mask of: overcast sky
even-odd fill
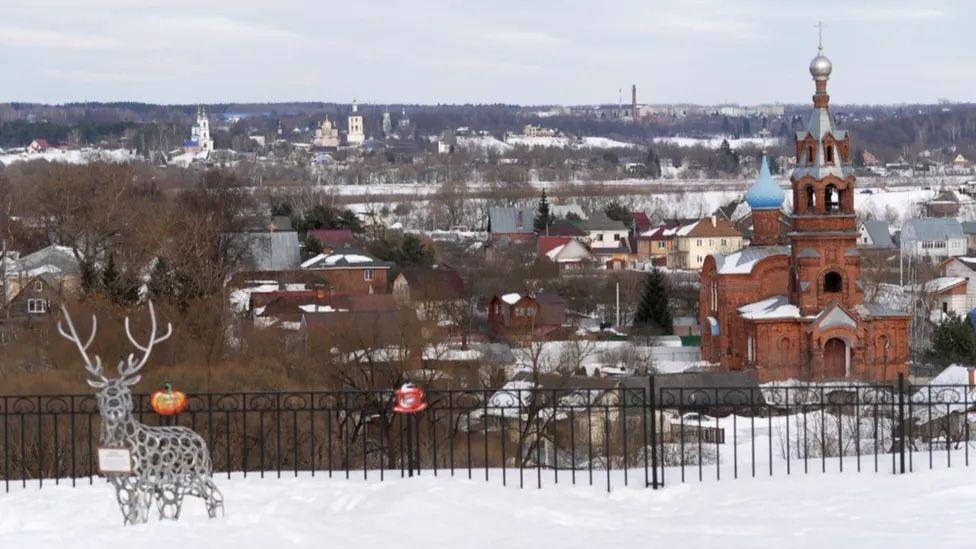
[[[477,0],[192,0],[2,0],[0,18],[0,100],[46,102],[128,100],[169,103],[306,100],[348,102],[354,96],[365,102],[572,104],[616,102],[620,87],[627,102],[631,83],[638,85],[639,101],[714,103],[808,102],[813,88],[806,67],[816,52],[816,21],[823,18],[825,51],[835,66],[829,90],[836,103],[935,102],[938,98],[976,102],[976,3],[971,0],[674,0]]]

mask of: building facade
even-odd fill
[[[860,255],[857,249],[858,229],[854,211],[854,186],[851,139],[849,133],[836,127],[828,106],[827,84],[832,65],[821,51],[809,65],[816,87],[812,113],[806,129],[796,133],[795,142],[797,163],[790,180],[793,191],[792,227],[783,236],[778,220],[785,193],[772,182],[764,162],[759,178],[746,195],[754,220],[753,244],[736,253],[711,255],[706,259],[701,276],[700,308],[703,358],[731,370],[753,371],[761,382],[790,379],[839,379],[888,380],[907,371],[910,316],[866,301],[859,285]]]

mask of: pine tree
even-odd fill
[[[655,268],[646,278],[642,295],[633,319],[635,331],[645,335],[671,334],[673,330],[672,317],[670,306],[668,282],[663,274]]]
[[[969,365],[976,365],[976,332],[969,320],[952,313],[937,326],[932,333],[932,341],[931,358],[936,362],[947,365],[954,363]]]
[[[547,228],[553,221],[553,217],[550,212],[549,205],[545,189],[543,189],[538,204],[534,221],[534,229],[537,234],[544,234]]]

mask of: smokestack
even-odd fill
[[[636,84],[632,84],[632,101],[631,112],[632,120],[636,122],[637,120],[637,89]]]

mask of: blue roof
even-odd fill
[[[751,209],[779,209],[782,205],[785,198],[785,193],[773,179],[768,166],[767,158],[764,154],[759,175],[756,180],[746,193],[745,198]]]

